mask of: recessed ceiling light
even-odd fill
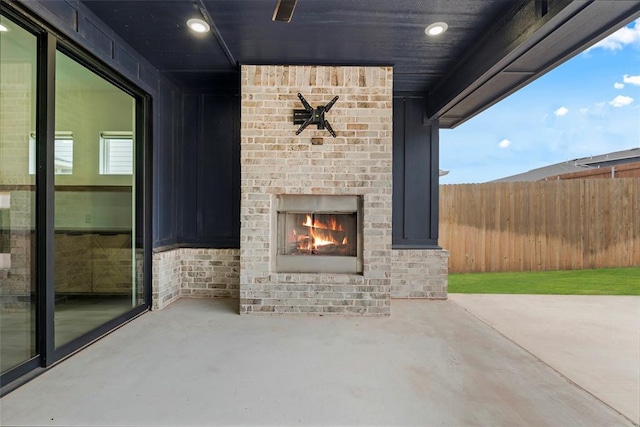
[[[0,32],[7,32],[9,31],[7,27],[4,25],[0,24]]]
[[[447,30],[448,26],[445,22],[435,22],[437,23],[430,24],[425,30],[425,34],[429,35],[430,36],[434,36],[439,35],[443,33]]]
[[[192,30],[199,33],[205,33],[209,31],[210,31],[210,27],[208,23],[201,19],[193,18],[194,19],[189,19],[187,22],[187,26]]]

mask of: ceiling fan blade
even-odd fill
[[[276,6],[274,12],[272,19],[274,21],[279,21],[288,23],[290,22],[295,8],[298,0],[277,0]]]

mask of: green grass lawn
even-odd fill
[[[495,273],[449,274],[448,289],[450,293],[518,294],[545,294],[568,295],[640,295],[640,268],[614,268],[608,269],[557,271]]]

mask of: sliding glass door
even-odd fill
[[[29,173],[30,134],[35,131],[36,119],[36,105],[37,37],[4,17],[0,16],[0,370],[4,372],[21,364],[37,354],[35,313],[36,303],[35,198],[35,171]]]
[[[55,325],[55,347],[63,345],[108,321],[121,315],[140,303],[136,294],[136,267],[134,245],[135,204],[134,197],[135,170],[134,147],[135,99],[130,95],[82,65],[59,50],[56,54],[55,121],[55,237],[54,243]]]
[[[4,386],[36,368],[49,366],[149,308],[150,255],[147,250],[150,233],[149,211],[148,130],[149,99],[145,94],[75,45],[58,39],[43,24],[4,4],[0,18],[0,386]]]

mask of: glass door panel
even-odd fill
[[[36,277],[35,272],[35,168],[30,174],[30,135],[35,131],[36,103],[37,38],[5,17],[0,15],[0,308],[0,371],[5,372],[36,355],[35,304]]]
[[[55,292],[55,318],[54,337],[55,347],[59,347],[142,304],[137,289],[142,289],[140,272],[141,266],[135,251],[135,138],[135,98],[91,71],[62,52],[56,52],[56,99],[55,196],[54,278]]]

